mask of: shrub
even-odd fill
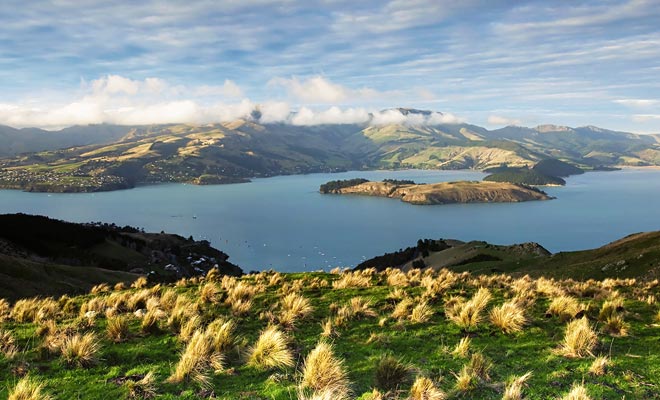
[[[399,359],[390,355],[384,355],[377,361],[375,372],[375,383],[376,387],[387,391],[399,388],[404,385],[409,381],[411,373],[411,366],[403,362]]]
[[[248,349],[249,357],[248,364],[261,369],[281,368],[294,366],[294,361],[292,353],[288,348],[288,338],[275,326],[270,326],[262,331],[256,343]]]

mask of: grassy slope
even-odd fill
[[[452,356],[450,351],[465,334],[456,326],[444,319],[442,301],[432,304],[434,314],[428,322],[416,324],[390,319],[381,327],[376,317],[353,320],[339,330],[339,336],[333,340],[337,355],[345,360],[355,397],[368,398],[365,394],[374,384],[374,366],[381,354],[392,354],[413,364],[418,374],[430,376],[454,398],[501,399],[502,384],[511,374],[520,375],[533,370],[528,389],[524,390],[527,399],[549,399],[566,393],[573,382],[584,382],[594,399],[653,398],[660,389],[660,329],[653,319],[659,307],[637,300],[634,294],[643,287],[639,285],[615,287],[625,298],[626,319],[630,324],[631,335],[617,339],[600,333],[598,353],[609,354],[615,363],[605,376],[598,377],[586,373],[593,358],[569,359],[552,353],[562,337],[564,325],[555,318],[543,317],[550,300],[540,295],[535,305],[527,310],[532,322],[520,334],[504,335],[486,321],[472,335],[472,351],[480,351],[493,361],[492,380],[465,394],[453,392],[454,377],[466,360]],[[114,383],[114,379],[154,371],[158,380],[159,399],[207,399],[209,392],[202,392],[194,382],[175,385],[163,382],[172,371],[183,345],[169,332],[147,335],[138,333],[138,321],[134,319],[131,328],[134,335],[127,341],[116,345],[102,339],[101,363],[89,369],[68,368],[58,358],[38,349],[40,340],[35,338],[35,325],[7,322],[2,326],[18,336],[20,346],[26,353],[15,362],[0,358],[0,398],[4,399],[16,379],[11,370],[22,360],[32,375],[43,379],[47,390],[59,399],[81,398],[90,399],[125,398],[128,389]],[[298,366],[319,339],[321,329],[319,322],[328,316],[331,304],[345,305],[354,295],[371,299],[373,308],[382,318],[391,315],[392,303],[385,298],[393,288],[386,284],[384,275],[373,276],[369,288],[333,289],[329,287],[313,288],[312,282],[337,280],[338,275],[310,274],[284,275],[285,282],[303,279],[301,293],[311,301],[315,309],[311,317],[298,323],[290,335]],[[295,399],[296,368],[288,368],[283,371],[261,371],[246,365],[235,351],[227,353],[230,372],[217,374],[212,381],[214,395],[220,399]],[[266,323],[257,317],[261,311],[274,309],[283,292],[291,292],[277,283],[256,296],[254,306],[246,318],[234,318],[239,336],[247,343],[253,343]],[[441,296],[445,299],[452,295],[471,296],[478,286],[490,286],[494,296],[490,306],[500,304],[510,293],[504,280],[482,281],[467,278],[458,281]],[[231,312],[226,305],[201,304],[206,321]],[[586,297],[579,301],[590,309],[588,313],[597,329],[600,325],[593,320],[602,301]],[[177,288],[178,294],[197,300],[197,285]],[[411,296],[419,296],[424,289],[411,285],[401,288]],[[93,328],[102,338],[106,323],[101,317]],[[401,399],[406,398],[410,383],[402,385]],[[660,295],[657,285],[648,294]],[[91,297],[87,296],[74,300],[79,304]],[[254,275],[242,279],[251,283]],[[74,322],[65,318],[60,324]]]
[[[135,279],[137,275],[125,272],[115,271],[92,267],[78,267],[41,263],[8,256],[0,254],[0,298],[16,299],[22,297],[39,296],[56,296],[66,293],[82,293],[89,290],[92,286],[103,282],[114,283],[122,281],[129,282]]]

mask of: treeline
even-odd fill
[[[354,179],[342,180],[338,180],[330,181],[320,186],[320,192],[325,194],[327,193],[331,193],[340,189],[355,186],[363,183],[370,182],[366,179],[362,178],[356,178]]]
[[[383,179],[383,181],[381,182],[397,185],[412,185],[416,184],[413,180],[397,179]]]

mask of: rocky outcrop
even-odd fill
[[[448,182],[429,184],[398,185],[387,182],[368,182],[353,186],[337,189],[329,193],[342,194],[352,194],[396,198],[409,203],[427,205],[436,204],[469,203],[514,202],[541,200],[547,200],[553,198],[538,189],[515,184],[496,182],[482,182],[460,181],[458,182]]]

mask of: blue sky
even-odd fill
[[[251,0],[233,1],[113,1],[79,0],[27,1],[3,0],[0,6],[0,124],[53,128],[80,123],[212,122],[242,117],[258,106],[269,120],[304,124],[363,121],[366,113],[399,106],[429,109],[446,113],[443,122],[464,121],[492,128],[512,124],[531,126],[548,123],[575,126],[591,125],[642,133],[660,133],[660,3],[653,0],[611,1],[500,1],[496,0],[290,1]],[[290,112],[298,110],[298,119],[292,120]]]

